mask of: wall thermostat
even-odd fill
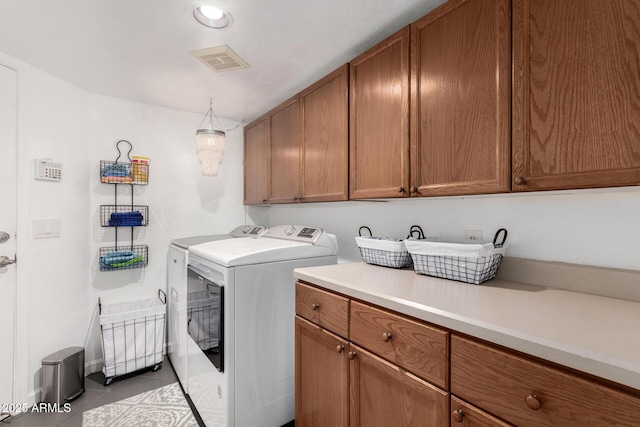
[[[58,181],[62,181],[62,173],[63,167],[62,163],[55,162],[51,159],[35,159],[35,179],[39,180]]]

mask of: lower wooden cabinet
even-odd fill
[[[610,426],[631,427],[640,425],[640,401],[638,397],[584,378],[573,373],[494,346],[477,340],[452,334],[451,339],[451,393],[509,422],[522,427],[551,427],[566,426],[597,427]]]
[[[323,328],[343,337],[348,337],[350,302],[348,298],[297,282],[296,285],[296,301],[295,310],[296,314]]]
[[[350,360],[349,370],[350,376],[350,427],[384,427],[395,426],[438,427],[448,425],[449,394],[395,365],[390,363],[351,343],[348,356]]]
[[[411,318],[407,316],[307,284],[297,282],[296,287],[296,427],[404,427],[408,426],[431,427],[565,427],[636,427],[640,426],[640,391],[603,381],[588,375]]]
[[[348,426],[348,352],[349,342],[296,315],[295,324],[295,423],[297,427],[323,427],[327,426],[344,427]]]
[[[408,355],[416,359],[410,366],[419,366],[421,372],[425,366],[430,366],[429,372],[448,372],[447,361],[440,358],[447,346],[448,335],[442,335],[440,330],[423,329],[427,325],[408,324],[405,318],[387,317],[395,314],[352,301],[345,297],[297,282],[296,287],[295,351],[296,427],[348,426],[353,427],[443,427],[449,425],[449,393],[421,378],[423,374],[411,372],[390,361],[396,359],[407,365]],[[360,313],[369,313],[387,319],[386,326],[392,327],[394,344],[388,343],[393,349],[380,348],[384,358],[349,341],[349,319],[353,304],[357,305]],[[439,339],[431,340],[435,350],[426,354],[438,354],[436,367],[403,343],[402,330],[418,338],[434,334]],[[400,349],[402,356],[394,355],[394,349]],[[441,338],[443,345],[437,342]],[[361,314],[361,318],[369,317]],[[359,327],[360,331],[367,328]]]
[[[352,301],[350,316],[350,341],[395,364],[443,389],[448,389],[448,338],[449,332],[443,329],[424,324],[386,310],[382,310],[363,303]]]

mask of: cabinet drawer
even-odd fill
[[[395,314],[360,303],[352,301],[351,306],[350,329],[350,340],[422,378],[444,389],[448,389],[448,332]]]
[[[609,387],[585,379],[565,371],[522,356],[516,355],[474,340],[452,335],[451,342],[451,393],[518,426],[554,427],[563,426],[599,427],[604,426],[637,426],[640,419],[640,399]]]
[[[347,298],[297,282],[296,285],[296,314],[342,337],[348,338],[348,329],[349,301]]]
[[[477,408],[451,395],[451,427],[514,427],[510,424],[508,424]]]

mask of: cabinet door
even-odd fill
[[[268,171],[269,157],[267,125],[267,121],[266,117],[262,117],[244,128],[244,204],[249,205],[266,203],[268,199]]]
[[[512,425],[502,421],[483,411],[470,405],[454,396],[451,396],[451,427],[512,427]]]
[[[349,366],[347,358],[348,342],[297,316],[295,320],[295,424],[299,427],[348,427],[348,370]]]
[[[286,101],[277,107],[268,114],[269,128],[270,158],[270,180],[269,203],[285,203],[296,202],[300,196],[300,106],[298,94],[296,96]]]
[[[440,427],[449,425],[449,394],[416,377],[410,373],[374,355],[351,343],[349,355],[350,361],[350,427],[386,427],[393,426]]]
[[[317,201],[335,201],[348,200],[348,64],[340,68],[305,90],[300,95],[302,122],[302,201],[310,202]]]
[[[410,31],[408,26],[350,62],[350,199],[403,197],[408,196],[409,172],[409,53]]]
[[[511,81],[510,0],[451,0],[412,25],[412,98],[411,195],[434,196],[504,192],[510,189],[510,85]]]
[[[514,95],[513,107],[513,191],[520,191],[634,185],[640,182],[640,18],[640,3],[636,0],[513,0]]]

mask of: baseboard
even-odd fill
[[[93,373],[100,372],[101,372],[103,365],[103,360],[102,358],[91,361],[85,361],[85,377]]]

